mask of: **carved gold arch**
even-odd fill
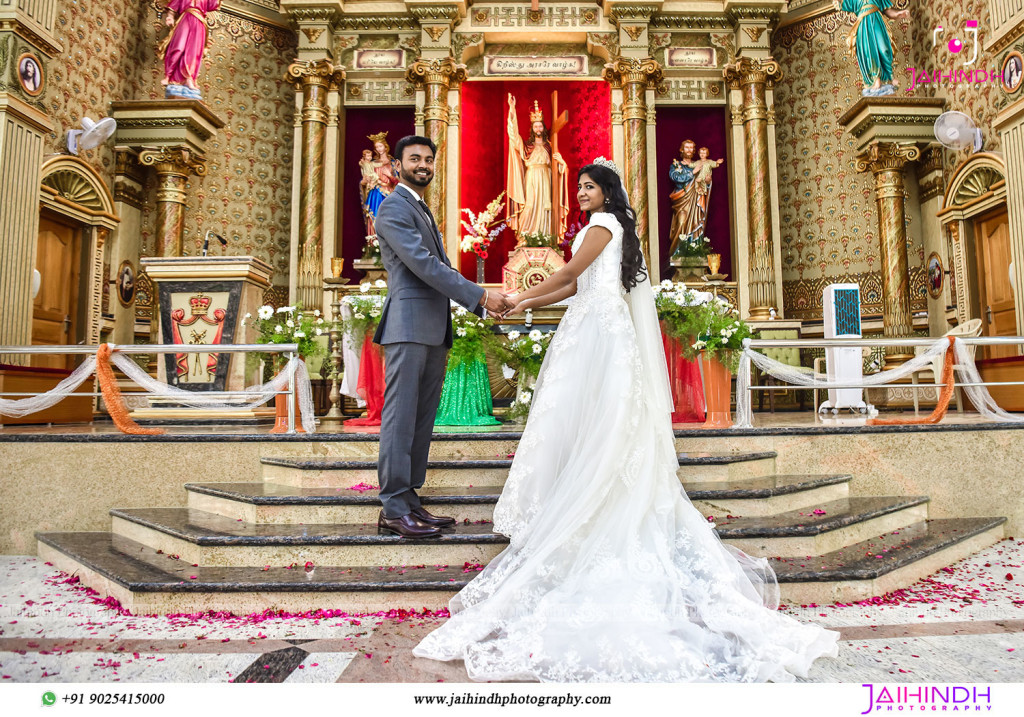
[[[101,176],[88,164],[78,157],[69,155],[59,155],[46,160],[42,166],[41,179],[41,200],[55,210],[61,213],[60,206],[99,218],[104,217],[112,222],[111,229],[120,221],[115,213],[112,194]]]
[[[945,235],[950,275],[951,298],[954,304],[957,322],[962,323],[980,315],[980,307],[975,306],[975,278],[971,272],[975,251],[973,222],[977,218],[1007,204],[1006,165],[1003,157],[1000,153],[984,152],[970,156],[956,168],[943,196],[943,208],[937,214]]]
[[[103,289],[107,278],[104,271],[104,246],[110,234],[121,222],[114,210],[113,197],[106,183],[94,168],[76,156],[58,155],[45,160],[41,169],[40,192],[40,210],[62,217],[81,227],[81,252],[89,258],[80,281],[85,289],[81,298],[87,303],[85,332],[86,343],[99,344]]]
[[[1006,167],[1004,159],[999,153],[985,152],[972,155],[958,166],[953,175],[944,195],[943,204],[944,209],[940,212],[940,216],[952,211],[967,212],[967,217],[977,214],[971,209],[980,202],[987,204],[986,199],[1001,199],[1005,204],[1005,183]],[[987,206],[980,211],[987,211]]]

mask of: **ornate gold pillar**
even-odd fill
[[[661,82],[662,72],[660,65],[651,57],[641,59],[620,57],[606,66],[604,76],[613,86],[622,90],[623,100],[621,108],[624,131],[625,154],[623,159],[626,187],[630,202],[636,214],[636,230],[649,267],[653,264],[649,244],[649,202],[648,198],[647,125],[648,117],[647,90]]]
[[[763,320],[770,318],[770,310],[777,307],[773,233],[772,228],[772,205],[768,129],[770,109],[767,104],[766,91],[782,78],[782,72],[777,62],[772,59],[754,59],[742,57],[724,69],[724,76],[730,88],[742,90],[741,119],[743,126],[747,188],[747,206],[749,233],[749,314],[752,319]]]
[[[451,56],[440,58],[418,60],[408,68],[406,77],[417,89],[424,91],[423,117],[425,135],[435,143],[437,150],[435,155],[434,178],[428,188],[425,198],[439,228],[445,228],[445,209],[447,185],[447,139],[450,116],[448,100],[449,89],[456,88],[467,78],[465,65],[458,64]]]
[[[910,304],[910,288],[904,208],[904,185],[903,170],[907,162],[918,160],[922,151],[915,145],[875,141],[856,158],[858,172],[872,171],[875,181],[875,195],[878,207],[878,214],[883,300],[883,335],[888,338],[911,336],[913,331]],[[912,357],[903,347],[889,347],[886,352],[886,364],[900,364]]]
[[[140,164],[154,167],[158,179],[157,198],[157,216],[156,255],[162,257],[175,257],[183,255],[183,237],[186,195],[186,183],[190,175],[205,176],[207,169],[205,157],[183,146],[170,146],[142,150],[139,155]]]
[[[323,270],[324,209],[326,144],[328,119],[328,93],[338,91],[345,77],[344,70],[327,60],[294,61],[286,73],[302,97],[302,120],[299,205],[298,268],[296,300],[309,310],[320,307],[324,301],[322,289]]]

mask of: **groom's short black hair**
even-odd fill
[[[401,161],[403,158],[404,148],[411,146],[420,145],[429,147],[436,156],[437,150],[435,144],[427,137],[415,135],[409,135],[401,138],[397,143],[395,147],[395,158]]]

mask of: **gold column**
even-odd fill
[[[327,60],[294,62],[288,67],[287,76],[302,95],[302,120],[299,206],[298,263],[297,300],[310,310],[322,304],[325,177],[326,141],[328,118],[328,93],[339,89],[345,77],[344,70]]]
[[[748,195],[749,255],[749,286],[750,318],[757,320],[770,319],[770,309],[777,307],[772,228],[772,206],[768,130],[769,112],[766,99],[766,90],[782,79],[782,72],[777,62],[771,59],[760,60],[743,57],[725,68],[724,76],[731,89],[741,89],[743,94],[741,113],[743,125]]]
[[[883,297],[883,333],[886,338],[905,337],[913,334],[910,305],[910,286],[906,240],[903,170],[907,162],[916,160],[922,155],[918,146],[875,141],[857,157],[857,171],[862,172],[870,170],[874,175],[878,215]],[[900,364],[912,357],[904,347],[889,347],[886,352],[886,364]]]
[[[448,101],[449,89],[456,88],[466,79],[466,68],[450,57],[417,60],[407,71],[407,80],[426,93],[423,110],[425,135],[434,142],[437,148],[435,157],[434,178],[428,188],[425,198],[439,228],[445,228],[446,173],[446,153],[448,128],[450,119]]]
[[[183,256],[183,236],[186,198],[186,183],[190,175],[205,176],[207,171],[206,158],[183,146],[174,146],[144,149],[139,153],[139,164],[155,167],[158,180],[157,199],[157,217],[156,256],[165,257]]]
[[[658,84],[662,78],[662,68],[653,58],[640,59],[620,57],[607,65],[604,72],[605,79],[623,92],[623,101],[621,106],[625,151],[623,160],[626,186],[630,202],[636,215],[636,229],[648,266],[652,266],[649,244],[649,223],[647,136],[648,109],[646,99],[647,89]]]

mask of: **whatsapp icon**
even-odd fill
[[[47,691],[43,693],[42,698],[42,704],[45,706],[51,706],[55,704],[57,700],[56,695],[52,692]]]

